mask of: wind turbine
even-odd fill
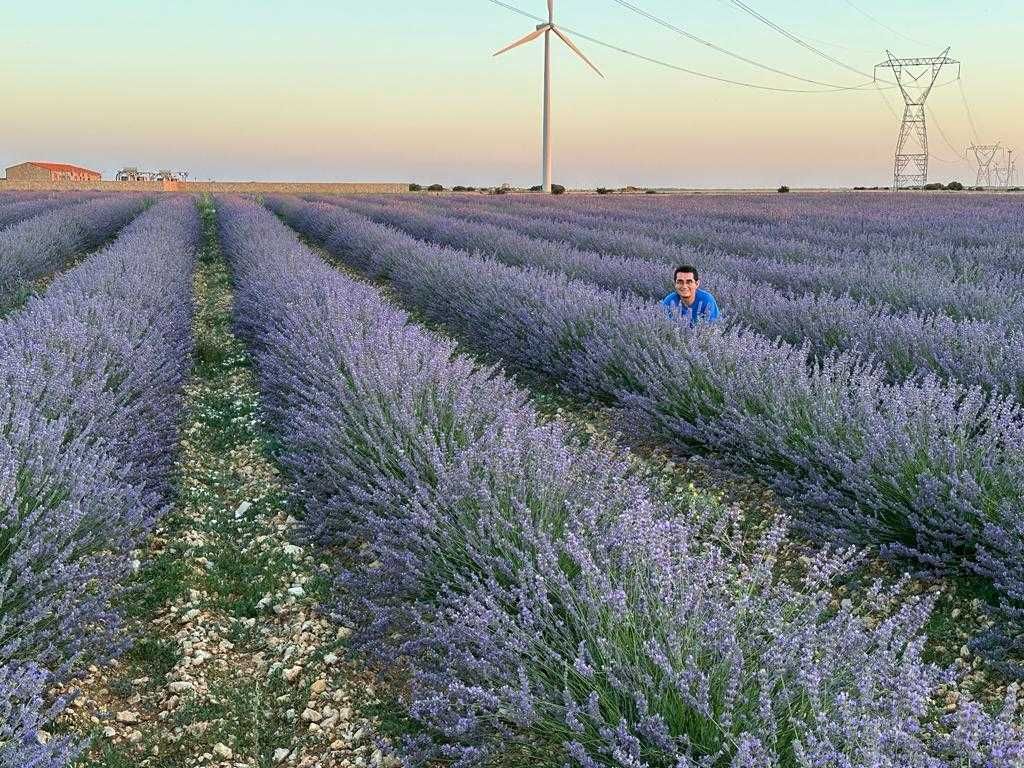
[[[599,75],[603,78],[603,74],[554,23],[553,16],[554,0],[547,0],[548,14],[548,22],[537,26],[534,31],[496,52],[494,57],[531,41],[544,34],[544,91],[543,116],[543,191],[550,193],[552,172],[551,141],[551,75],[550,36],[552,32],[556,35],[578,56]]]

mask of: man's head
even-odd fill
[[[696,292],[699,286],[699,275],[697,269],[690,265],[684,265],[676,268],[674,274],[674,287],[682,302],[688,306],[694,302]]]

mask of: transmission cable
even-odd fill
[[[978,131],[969,106],[963,84],[962,78],[958,78],[959,89],[964,108],[971,128],[972,135],[976,144],[979,143]]]
[[[862,92],[873,84],[867,83],[862,86],[838,88],[814,89],[797,89],[764,85],[731,79],[687,68],[633,51],[614,44],[603,41],[566,26],[559,25],[561,29],[596,45],[669,69],[710,80],[763,91],[807,94],[858,91]],[[538,22],[546,23],[546,19],[523,10],[501,0],[488,0],[486,1]]]
[[[845,86],[811,79],[782,70],[749,58],[743,55],[727,49],[691,33],[668,21],[664,20],[626,0],[612,0],[618,4],[657,24],[701,45],[764,70],[807,83],[824,86],[837,90],[858,90],[864,85],[852,86]]]
[[[850,0],[843,0],[843,2],[865,18],[895,35],[917,45],[927,46],[928,44],[915,39],[891,27],[858,6]]]
[[[877,55],[877,49],[870,49],[851,46],[814,37],[804,34],[803,39],[811,41],[818,44],[843,50],[852,53]]]
[[[847,51],[852,53],[876,55],[878,53],[877,49],[870,49],[853,46],[819,38],[804,34],[803,39],[808,40],[823,45]],[[717,0],[720,5],[727,6],[731,6],[730,0]]]
[[[950,142],[937,119],[930,105],[926,105],[926,109],[927,109],[932,122],[938,131],[941,137],[949,149],[951,149],[963,162],[967,162],[967,158],[964,154],[965,150],[959,150]]]
[[[741,0],[730,0],[731,3],[775,31],[818,56],[840,67],[867,78],[874,80],[874,75],[862,71],[853,66],[846,63],[817,48],[791,32],[772,21]]]
[[[875,81],[875,87],[891,115],[896,119],[900,117],[896,110],[891,104],[887,96],[878,85]]]

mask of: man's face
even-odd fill
[[[689,272],[680,272],[675,275],[675,291],[686,305],[692,304],[695,299],[695,295],[696,291],[699,286],[699,281],[695,279],[694,274]]]

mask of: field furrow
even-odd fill
[[[380,751],[374,724],[359,712],[377,705],[371,678],[347,661],[347,629],[332,622],[317,606],[328,590],[327,574],[316,551],[294,542],[298,535],[287,494],[270,451],[249,356],[231,330],[233,293],[227,268],[218,248],[214,208],[204,201],[205,238],[194,282],[197,310],[191,327],[197,343],[193,371],[185,390],[184,420],[174,473],[177,489],[172,508],[139,553],[139,573],[125,599],[134,646],[121,660],[92,670],[74,686],[75,697],[64,722],[93,736],[87,764],[92,768],[177,768],[184,765],[341,767],[393,765]]]

